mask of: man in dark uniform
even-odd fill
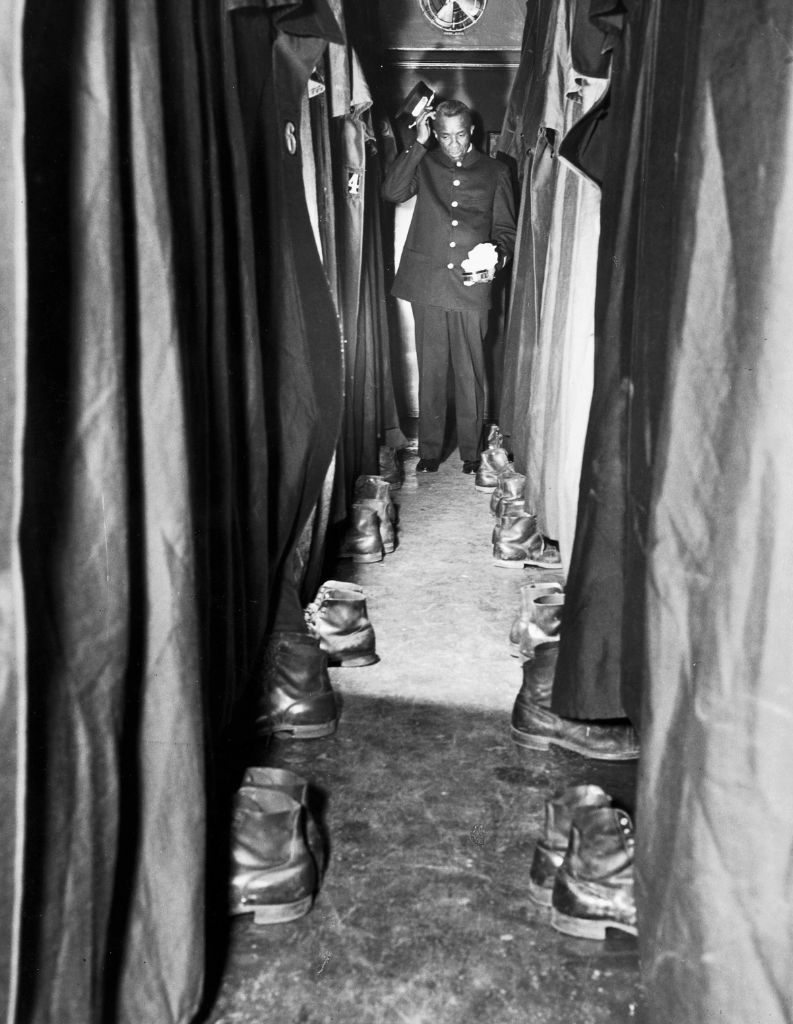
[[[464,104],[454,100],[441,103],[436,110],[426,109],[418,116],[416,141],[393,161],[382,186],[385,199],[397,203],[418,196],[392,292],[396,297],[410,300],[414,314],[419,375],[419,472],[435,472],[439,467],[445,430],[449,368],[453,370],[458,445],[466,474],[476,471],[481,450],[484,413],[484,367],[483,342],[487,329],[493,276],[512,256],[516,234],[514,197],[508,168],[472,147],[473,123],[470,109]],[[470,266],[469,253],[477,247],[472,266],[484,268],[475,284],[466,283],[465,272]],[[438,142],[437,148],[427,149],[432,134]]]

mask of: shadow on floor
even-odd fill
[[[528,871],[535,839],[542,825],[545,798],[560,786],[596,781],[630,811],[635,783],[635,765],[597,763],[557,750],[519,762],[509,739],[507,714],[490,711],[346,694],[338,732],[328,740],[274,743],[251,757],[251,761],[287,767],[309,779],[316,791],[330,845],[328,870],[312,913],[294,923],[257,928],[248,916],[232,922],[227,971],[208,1024],[520,1024],[592,1024],[637,1021],[638,971],[635,939],[614,931],[604,943],[569,938],[552,930],[541,909],[527,898]]]

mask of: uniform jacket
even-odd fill
[[[392,202],[403,202],[416,195],[416,205],[392,291],[394,296],[418,303],[452,309],[484,309],[491,305],[491,285],[482,283],[471,286],[464,285],[461,263],[476,244],[491,241],[498,247],[501,267],[512,256],[516,235],[514,194],[509,173],[505,165],[471,148],[460,161],[451,160],[438,149],[428,150],[417,141],[394,160],[383,183],[383,197]]]

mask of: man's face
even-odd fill
[[[447,157],[453,160],[459,160],[467,151],[471,142],[472,128],[468,125],[464,115],[457,115],[452,117],[439,116],[436,120],[434,131],[441,150]]]

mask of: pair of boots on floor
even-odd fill
[[[314,600],[302,612],[305,630],[275,630],[271,636],[265,652],[261,687],[257,696],[255,731],[261,737],[273,734],[287,734],[296,739],[313,739],[333,734],[337,724],[337,707],[328,671],[329,666],[356,667],[371,665],[377,661],[374,630],[368,615],[365,595],[360,585],[331,579],[321,586]]]
[[[381,562],[385,555],[394,552],[396,545],[396,528],[397,516],[396,507],[391,499],[391,491],[402,484],[398,477],[396,484],[384,475],[362,475],[357,478],[354,485],[353,499],[348,518],[349,523],[339,554],[341,558],[348,558],[357,563]]]
[[[557,931],[580,938],[605,940],[607,928],[614,928],[637,935],[633,869],[635,840],[633,823],[629,814],[613,805],[611,797],[597,785],[578,785],[561,790],[546,801],[544,830],[535,847],[529,874],[529,895],[536,904],[550,910],[550,922]]]

